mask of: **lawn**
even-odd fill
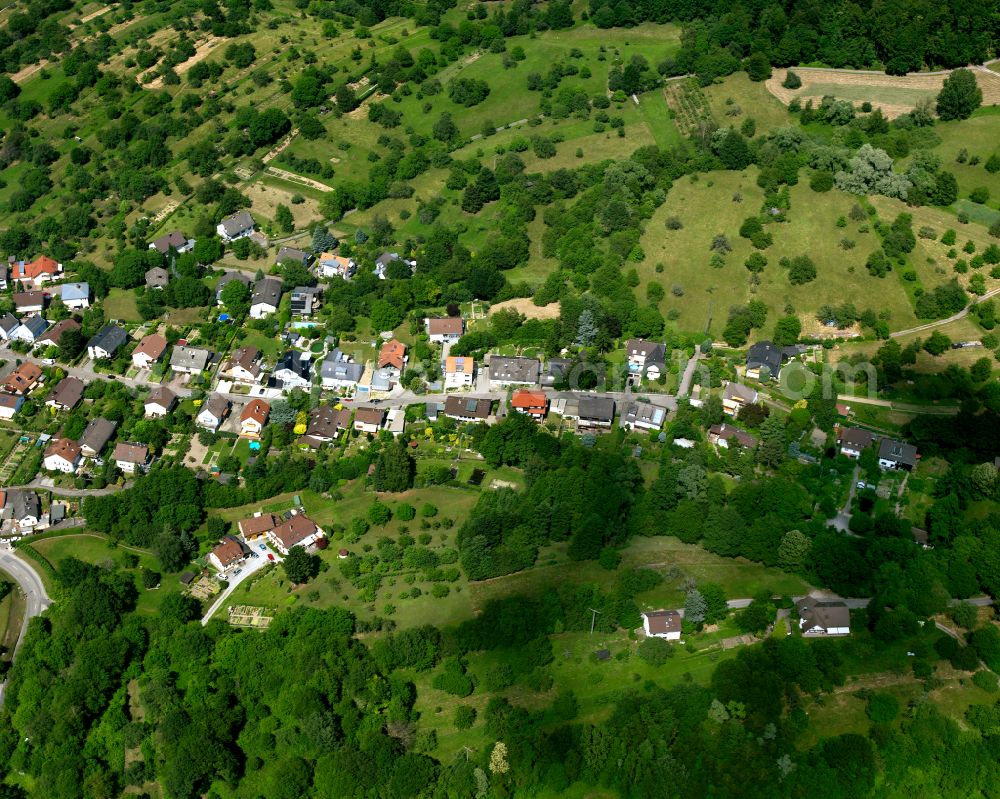
[[[758,136],[762,133],[778,127],[796,124],[794,118],[790,116],[785,106],[767,90],[763,82],[751,82],[744,72],[738,72],[702,90],[708,100],[714,116],[719,125],[725,127],[732,125],[739,128],[747,118],[755,119]],[[738,108],[741,113],[736,114]]]
[[[0,602],[0,648],[4,648],[8,653],[12,650],[19,636],[25,610],[25,602],[13,578],[9,576],[6,572],[0,571],[0,580],[12,584],[12,589]]]
[[[968,120],[947,122],[936,122],[933,129],[941,142],[932,150],[942,159],[943,167],[954,174],[958,180],[962,196],[967,196],[970,191],[978,187],[989,188],[992,198],[992,204],[995,208],[1000,197],[1000,173],[992,174],[986,171],[985,164],[990,155],[997,152],[997,143],[1000,139],[1000,108],[990,107],[978,109]],[[962,150],[966,150],[969,157],[978,156],[980,160],[977,165],[971,165],[967,159],[965,163],[958,163],[956,159]]]
[[[106,317],[110,320],[117,320],[125,322],[136,322],[143,320],[137,309],[134,291],[117,288],[112,288],[103,302]]]

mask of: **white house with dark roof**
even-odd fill
[[[876,439],[876,435],[871,431],[855,427],[847,427],[839,430],[838,441],[840,453],[852,459],[858,459],[864,450],[871,446]]]
[[[680,641],[682,624],[680,613],[675,610],[656,610],[642,613],[643,629],[647,637],[661,638],[670,641]]]
[[[12,335],[19,326],[20,322],[17,317],[10,313],[5,313],[0,319],[0,339],[6,340],[10,340]]]
[[[124,329],[113,324],[107,324],[87,343],[88,354],[91,359],[112,359],[119,349],[126,343],[128,336]]]
[[[256,224],[250,213],[246,211],[241,211],[224,219],[218,224],[216,229],[219,236],[224,242],[228,242],[247,237],[251,235],[255,230]]]
[[[168,254],[171,249],[178,254],[183,254],[193,249],[196,242],[196,239],[188,239],[187,236],[178,230],[174,230],[155,239],[148,245],[150,250],[155,250],[164,255]]]
[[[885,471],[889,469],[910,471],[914,468],[919,458],[917,448],[910,444],[886,438],[881,440],[878,452],[879,467]]]
[[[260,382],[262,371],[260,352],[256,347],[246,346],[235,349],[223,364],[220,374],[227,379],[246,384],[253,385]]]
[[[332,390],[350,390],[355,388],[363,375],[364,369],[362,364],[356,363],[338,349],[332,349],[319,365],[322,388]]]
[[[276,258],[276,263],[281,264],[287,262],[292,262],[299,263],[307,267],[313,260],[312,254],[300,249],[282,246],[278,251]]]
[[[631,429],[638,429],[650,431],[657,431],[661,430],[667,414],[666,409],[650,403],[638,402],[633,401],[627,404],[622,412],[620,422],[621,427]]]
[[[238,281],[248,288],[252,287],[254,282],[252,278],[239,271],[233,270],[225,272],[219,279],[216,284],[216,302],[219,307],[224,305],[222,298],[222,291],[229,282]]]
[[[198,374],[205,369],[212,355],[207,349],[175,345],[171,354],[169,365],[172,370],[177,373]]]
[[[287,391],[297,388],[308,390],[311,384],[312,363],[309,353],[305,353],[298,350],[288,350],[277,363],[272,374],[275,381],[280,381],[283,390]]]
[[[8,420],[12,419],[19,410],[25,401],[23,396],[0,392],[0,418]]]
[[[848,635],[850,631],[850,611],[845,602],[838,600],[818,600],[810,596],[806,596],[798,601],[795,606],[798,613],[799,628],[803,636],[811,637]]]
[[[496,355],[491,355],[489,365],[489,379],[491,389],[515,385],[537,385],[540,372],[540,362],[536,359],[521,357],[507,357]]]
[[[116,444],[112,457],[117,467],[126,474],[132,474],[146,470],[149,464],[149,451],[147,446],[143,445],[124,442],[120,442]]]
[[[219,394],[211,394],[203,403],[196,417],[196,424],[205,429],[216,432],[228,414],[231,406],[231,401]]]
[[[256,319],[264,318],[276,312],[280,303],[282,292],[282,281],[274,277],[265,277],[255,284],[251,298],[251,303],[249,313],[250,317]]]
[[[98,417],[89,422],[78,442],[81,446],[81,453],[86,458],[95,458],[99,456],[113,436],[118,423]]]
[[[11,337],[14,340],[19,340],[33,345],[42,337],[49,327],[48,321],[39,315],[34,316],[25,317],[14,331]]]

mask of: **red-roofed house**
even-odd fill
[[[64,438],[55,440],[45,449],[43,464],[46,471],[57,471],[69,474],[75,473],[81,461],[81,446],[73,440]]]
[[[226,536],[210,553],[208,557],[211,564],[220,572],[225,573],[231,568],[243,562],[247,556],[243,547],[237,539],[231,536]]]
[[[282,555],[287,555],[289,550],[296,546],[308,546],[324,535],[322,531],[311,519],[302,514],[296,514],[280,525],[266,533],[268,539]]]
[[[158,362],[163,355],[167,348],[168,342],[164,336],[157,334],[150,334],[141,339],[138,345],[132,353],[132,360],[135,367],[140,368],[150,368],[154,363]]]
[[[406,345],[393,338],[384,344],[380,349],[377,368],[386,370],[395,374],[397,380],[404,369],[407,360],[406,351]]]
[[[513,392],[510,403],[511,408],[520,412],[531,416],[537,419],[543,419],[547,411],[547,398],[543,391],[518,390]]]
[[[259,399],[252,399],[244,408],[240,417],[240,436],[248,438],[259,438],[269,415],[270,409],[269,404]]]
[[[273,513],[264,513],[239,521],[238,526],[240,532],[244,539],[249,540],[265,535],[279,525],[280,521]]]
[[[63,265],[48,256],[42,255],[32,262],[16,261],[11,266],[10,280],[20,282],[25,289],[39,288],[46,283],[57,279],[63,270]]]

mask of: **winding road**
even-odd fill
[[[949,317],[913,327],[908,329],[897,331],[890,334],[890,338],[899,338],[914,333],[922,332],[931,329],[959,320],[967,316],[974,306],[1000,293],[1000,288],[995,288],[972,300],[972,302],[961,311]]]
[[[52,604],[40,576],[31,564],[17,556],[15,551],[3,549],[0,553],[0,569],[15,580],[26,599],[26,608],[20,632],[11,659],[16,658],[31,619],[41,614]],[[0,707],[4,705],[6,680],[0,686]]]

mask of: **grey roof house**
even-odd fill
[[[124,329],[113,324],[107,324],[87,343],[88,355],[93,359],[110,358],[126,343],[128,337]]]
[[[348,360],[339,349],[333,349],[320,364],[320,375],[323,387],[331,389],[338,388],[349,388],[355,386],[363,375],[363,365]]]
[[[174,230],[152,241],[149,245],[149,249],[153,249],[165,255],[172,249],[180,255],[194,248],[195,239],[188,239],[180,230]]]
[[[89,307],[90,288],[89,283],[85,282],[73,282],[60,285],[60,297],[64,304],[69,308],[79,309]]]
[[[293,315],[305,317],[312,315],[319,305],[322,291],[319,287],[305,287],[301,286],[293,289],[290,295],[290,308]]]
[[[9,339],[11,335],[20,324],[19,320],[12,313],[5,313],[0,319],[0,338]]]
[[[246,211],[241,211],[222,220],[216,228],[218,234],[222,240],[226,242],[249,236],[254,231],[256,224],[250,213]]]
[[[221,297],[223,288],[231,281],[236,280],[249,288],[253,283],[253,279],[239,271],[226,271],[220,278],[216,284],[216,301],[218,305],[223,305]]]
[[[609,427],[613,421],[615,410],[615,403],[613,398],[607,397],[583,395],[578,398],[578,423],[580,427]]]
[[[175,345],[170,358],[170,367],[173,371],[193,374],[197,374],[205,369],[211,356],[210,352],[206,349]]]
[[[265,277],[255,284],[251,299],[250,314],[251,318],[262,318],[277,311],[282,293],[282,283],[280,279],[273,277]]]
[[[902,469],[908,471],[916,465],[919,455],[916,447],[910,444],[890,439],[882,439],[879,446],[878,454],[879,466],[883,469]]]
[[[538,383],[540,371],[540,364],[537,359],[518,357],[507,357],[491,355],[489,366],[489,378],[491,385],[509,385],[513,384],[534,385]]]
[[[280,264],[287,261],[292,261],[300,263],[304,266],[308,266],[312,262],[313,258],[312,254],[296,248],[285,247],[281,247],[277,253],[276,262]]]
[[[666,409],[650,403],[636,402],[629,402],[621,413],[620,426],[624,428],[638,428],[648,430],[660,430],[666,418]]]
[[[279,359],[272,373],[274,380],[280,382],[283,389],[302,388],[309,388],[311,381],[311,374],[312,364],[309,354],[296,350],[289,350]]]
[[[83,456],[91,458],[98,456],[105,447],[114,434],[117,423],[98,416],[89,422],[78,442],[80,444]]]

